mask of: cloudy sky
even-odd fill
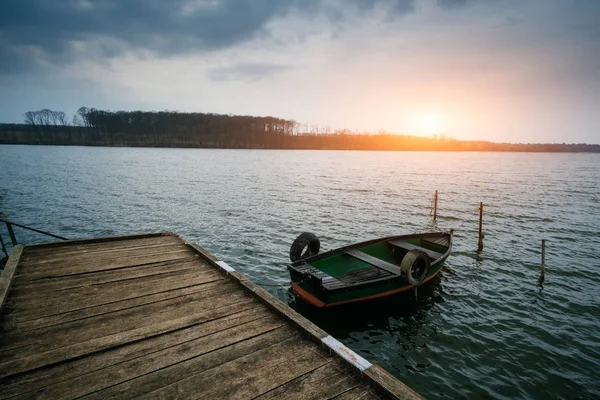
[[[81,105],[112,110],[171,110],[277,116],[324,127],[429,135],[442,133],[458,139],[509,142],[537,142],[600,143],[600,0],[135,0],[1,0],[0,5],[0,122],[22,122],[25,111],[46,108],[74,113]]]

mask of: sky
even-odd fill
[[[600,0],[1,0],[0,5],[0,122],[23,122],[25,111],[48,108],[73,114],[81,106],[113,110],[171,110],[280,117],[298,121],[313,130],[338,129],[431,136],[442,135],[461,140],[530,143],[600,143]]]

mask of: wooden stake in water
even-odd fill
[[[480,202],[479,209],[479,232],[478,247],[477,251],[480,252],[483,250],[483,241],[484,235],[482,229],[483,208],[483,202]]]
[[[433,217],[433,221],[436,222],[437,216],[437,212],[438,194],[438,190],[435,190],[434,201]]]
[[[539,280],[539,284],[541,284],[544,282],[545,276],[545,239],[543,239],[542,242],[541,261],[541,272]]]

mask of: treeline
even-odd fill
[[[578,144],[522,144],[494,143],[482,141],[460,141],[442,136],[425,138],[415,136],[390,134],[385,132],[371,133],[359,133],[346,130],[333,131],[327,127],[307,126],[294,121],[279,118],[199,113],[131,111],[110,111],[82,107],[69,119],[65,112],[46,109],[25,113],[25,124],[0,124],[0,144],[77,145],[100,146],[174,147],[290,149],[373,150],[499,151],[556,152],[600,152],[600,145]]]
[[[227,115],[208,113],[188,113],[165,111],[156,112],[140,111],[109,111],[85,107],[81,107],[73,116],[69,123],[64,112],[58,112],[47,109],[25,113],[25,124],[10,127],[11,131],[29,132],[35,139],[55,144],[59,143],[110,146],[200,147],[267,148],[278,148],[285,145],[283,137],[297,134],[299,125],[294,121],[271,117],[262,117]],[[56,129],[60,125],[63,129]]]

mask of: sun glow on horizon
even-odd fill
[[[444,133],[446,129],[446,120],[444,116],[440,114],[432,113],[423,113],[415,116],[413,123],[413,130],[415,134],[420,135],[432,135]]]

